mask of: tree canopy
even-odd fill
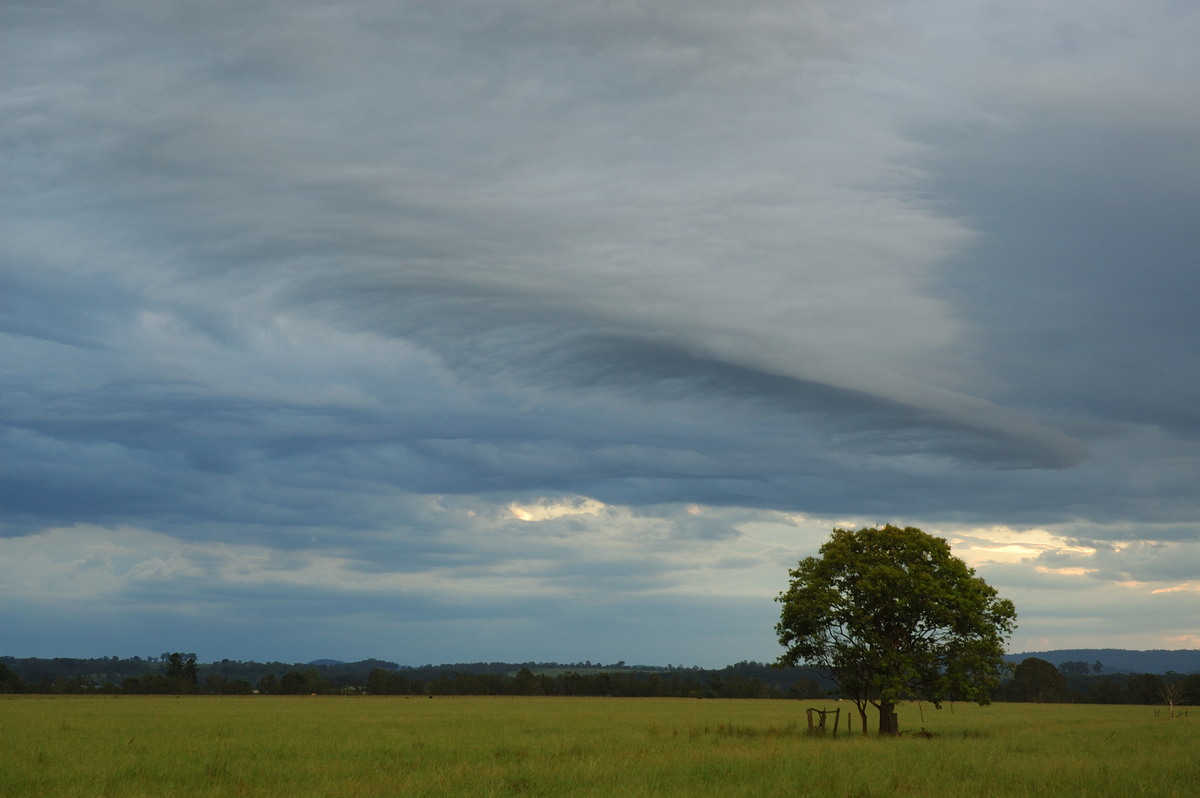
[[[1007,697],[1021,701],[1028,701],[1040,703],[1066,701],[1069,697],[1069,688],[1064,672],[1046,660],[1034,657],[1030,657],[1025,659],[1016,666],[1012,681],[1007,687]]]
[[[783,605],[776,631],[785,651],[778,660],[780,665],[810,664],[826,671],[845,697],[855,701],[865,726],[867,703],[880,710],[880,733],[897,733],[896,702],[904,698],[922,698],[939,706],[943,700],[971,700],[984,704],[1008,667],[1003,658],[1005,641],[1015,627],[1016,608],[952,553],[946,541],[913,527],[884,526],[852,530],[835,529],[816,557],[804,558],[790,573],[790,587],[776,598]]]

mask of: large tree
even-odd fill
[[[952,553],[947,542],[913,527],[886,526],[853,530],[835,529],[816,557],[804,558],[790,573],[790,587],[776,598],[783,606],[776,630],[786,652],[778,659],[781,666],[806,663],[822,669],[838,684],[842,695],[856,702],[865,732],[867,704],[879,709],[879,733],[892,735],[899,730],[894,705],[903,698],[927,699],[939,707],[943,700],[972,700],[984,705],[1008,666],[1003,658],[1005,641],[1015,627],[1016,609]]]

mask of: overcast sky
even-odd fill
[[[339,2],[6,0],[0,21],[0,653],[18,656],[130,656],[194,650],[202,660],[378,657],[408,664],[489,660],[617,661],[713,666],[779,655],[773,629],[788,570],[839,526],[911,524],[941,536],[1020,612],[1011,648],[1200,648],[1200,5],[1194,0],[892,0]]]

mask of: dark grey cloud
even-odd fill
[[[136,302],[118,285],[104,276],[89,276],[83,279],[72,279],[54,270],[19,262],[14,258],[0,270],[0,322],[3,334],[17,337],[42,340],[84,349],[98,349],[103,332],[136,307]]]
[[[186,583],[189,602],[162,601],[147,630],[185,616],[212,641],[239,604],[261,601],[281,617],[321,616],[309,641],[354,649],[382,612],[397,616],[397,635],[447,628],[443,656],[466,658],[483,619],[504,619],[479,645],[546,639],[580,616],[616,640],[636,632],[684,650],[691,577],[708,580],[704,613],[726,598],[731,624],[763,629],[753,645],[769,657],[772,604],[762,574],[784,570],[832,525],[894,520],[972,530],[971,541],[1038,535],[1055,547],[996,572],[1032,597],[1102,559],[1091,581],[1139,580],[1171,601],[1190,594],[1184,568],[1166,569],[1158,544],[1191,562],[1197,451],[1197,233],[1196,13],[1175,3],[1046,8],[969,4],[806,3],[416,4],[362,1],[337,4],[33,3],[5,8],[0,191],[0,543],[21,565],[4,600],[77,633],[47,588],[17,579],[27,572],[122,612]],[[545,656],[640,659],[631,652],[551,652]]]
[[[979,321],[970,328],[973,342],[996,376],[1006,381],[1015,400],[1061,412],[1157,426],[1194,439],[1198,420],[1192,398],[1200,387],[1193,363],[1200,344],[1190,301],[1200,290],[1200,274],[1194,267],[1200,240],[1194,221],[1200,214],[1199,184],[1175,179],[1172,164],[1187,166],[1196,159],[1195,142],[1181,140],[1181,131],[1097,130],[1089,120],[1040,120],[1006,136],[962,140],[948,149],[949,157],[940,167],[939,193],[982,232],[974,248],[946,268],[946,291],[953,295],[963,315]]]

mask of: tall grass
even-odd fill
[[[892,739],[842,734],[836,739],[807,736],[804,707],[834,705],[829,702],[590,698],[148,697],[0,698],[0,796],[357,796],[871,796],[875,795],[966,796],[1186,796],[1200,789],[1200,719],[1156,718],[1151,707],[1016,704],[943,708],[912,704],[901,707],[901,728],[929,730],[935,736]]]

